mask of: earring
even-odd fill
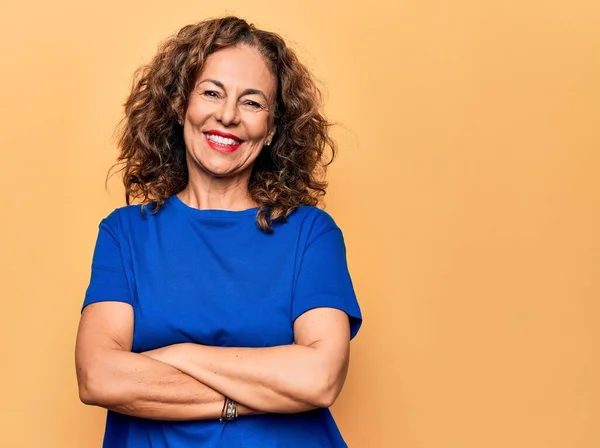
[[[178,119],[177,122],[181,127],[183,125],[183,121],[180,119]]]
[[[267,146],[269,146],[271,143],[271,141],[268,141],[264,144]]]

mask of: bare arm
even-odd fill
[[[221,394],[172,366],[140,354],[132,353],[133,329],[134,318],[132,306],[119,302],[102,302],[88,305],[82,313],[76,342],[76,367],[80,398],[86,404],[100,406],[124,414],[148,419],[177,420],[215,419],[220,416],[224,398]],[[241,406],[239,410],[240,416],[256,412]]]
[[[143,354],[171,365],[238,402],[243,403],[255,409],[266,412],[288,413],[299,412],[320,407],[329,407],[336,399],[343,385],[348,368],[350,332],[348,316],[341,310],[330,308],[318,308],[309,311],[300,316],[294,323],[295,344],[291,345],[263,348],[234,348],[212,347],[193,344],[177,344]]]

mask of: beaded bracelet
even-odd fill
[[[229,421],[233,420],[238,417],[238,407],[236,402],[226,397],[225,398],[224,403],[219,421],[221,422],[224,420]]]

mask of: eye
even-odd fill
[[[219,98],[220,96],[219,92],[212,90],[206,90],[202,92],[201,95],[212,98]]]
[[[244,105],[254,109],[262,109],[263,107],[261,104],[255,101],[250,100],[246,100],[245,102],[244,100]]]

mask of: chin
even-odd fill
[[[241,171],[237,165],[233,165],[230,163],[216,163],[213,161],[207,161],[203,163],[201,161],[200,165],[204,172],[205,172],[211,176],[219,178],[223,178],[237,174]]]
[[[210,176],[216,179],[225,179],[225,178],[233,176],[235,173],[231,171],[222,170],[224,171],[222,171],[205,169],[205,172]]]
[[[202,150],[195,153],[193,164],[200,167],[203,171],[212,176],[221,178],[229,176],[238,175],[252,168],[253,163],[249,163],[247,167],[242,166],[250,161],[244,159],[244,154],[236,152],[237,153],[222,154],[210,149],[207,151]]]

